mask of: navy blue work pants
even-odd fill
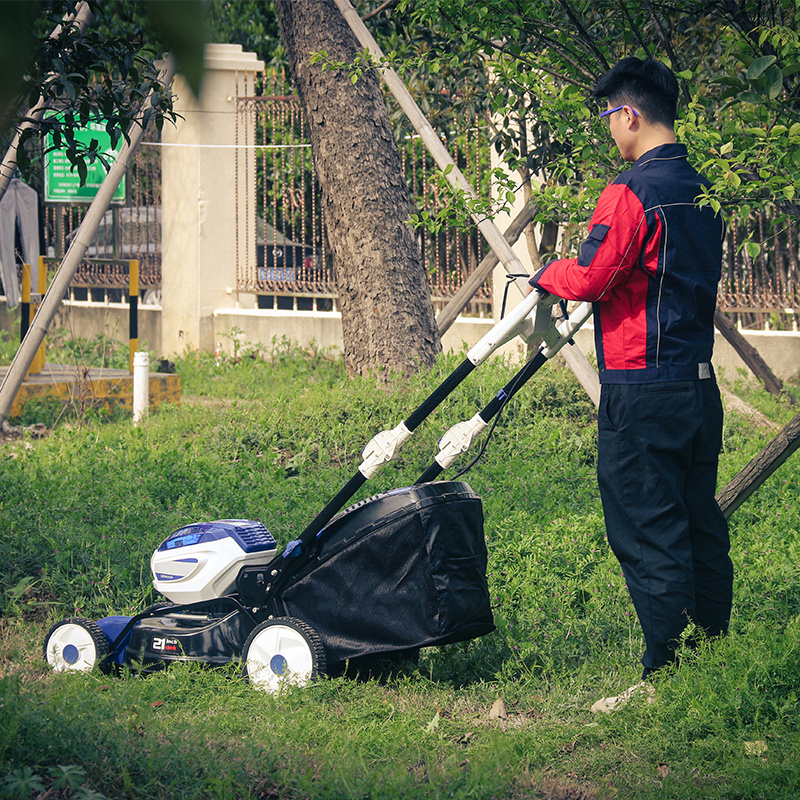
[[[721,447],[722,408],[716,380],[710,379],[631,385],[603,384],[598,417],[598,478],[609,544],[620,563],[645,637],[644,677],[673,660],[679,639],[690,619],[709,637],[726,633],[731,613],[733,572],[727,523],[715,499],[718,458]]]

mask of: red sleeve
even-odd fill
[[[625,184],[610,184],[602,193],[590,223],[589,236],[584,242],[577,258],[556,260],[550,263],[534,277],[535,285],[564,299],[594,302],[609,300],[615,286],[626,281],[632,267],[636,264],[645,241],[647,231],[644,210],[640,199]]]

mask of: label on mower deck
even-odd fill
[[[163,653],[173,653],[177,654],[181,650],[177,639],[166,637],[153,637],[151,644],[151,649],[156,652]]]

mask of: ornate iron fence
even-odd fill
[[[161,157],[158,131],[149,128],[129,168],[127,176],[127,196],[124,206],[113,205],[105,214],[70,287],[73,299],[127,301],[128,267],[119,262],[137,258],[140,263],[139,284],[142,295],[148,299],[156,299],[161,286]],[[48,257],[60,258],[65,254],[88,206],[84,204],[44,203],[44,252]]]
[[[245,80],[239,88],[236,145],[255,148],[258,155],[252,185],[237,188],[237,212],[244,212],[246,204],[255,204],[256,229],[245,234],[256,239],[255,261],[237,264],[238,289],[258,294],[260,307],[333,309],[336,302],[335,276],[326,237],[323,209],[300,104],[282,74],[269,73]],[[124,206],[109,209],[70,289],[75,299],[125,300],[128,275],[120,260],[139,258],[141,294],[157,299],[161,284],[161,150],[156,129],[149,129],[128,173],[128,195]],[[796,327],[796,315],[800,313],[800,232],[793,218],[776,229],[769,209],[729,225],[718,303],[721,309],[734,313],[744,327],[762,327],[771,320],[782,327]],[[476,229],[465,231],[445,227],[436,234],[420,230],[418,236],[435,306],[443,306],[487,252],[487,245]],[[419,139],[408,137],[399,146],[413,205],[435,215],[448,198],[440,195],[435,165]],[[482,195],[487,193],[489,151],[486,132],[478,124],[448,135],[448,148],[466,176]],[[44,206],[44,252],[53,258],[64,255],[87,206],[47,202]],[[487,280],[466,313],[491,315],[491,284]],[[753,257],[740,244],[749,238],[762,245],[759,253]]]
[[[238,98],[240,118],[256,128],[258,145],[256,214],[258,221],[257,265],[242,265],[239,275],[241,289],[268,295],[288,295],[335,299],[335,278],[326,244],[325,227],[308,139],[299,102],[283,76],[271,73],[256,80],[256,94]],[[734,313],[745,326],[761,327],[770,316],[793,320],[800,311],[800,277],[798,270],[799,235],[793,221],[777,232],[772,229],[769,213],[754,214],[746,221],[734,221],[729,227],[719,295],[719,308]],[[476,229],[466,232],[446,227],[437,234],[419,231],[418,237],[435,305],[441,306],[455,293],[486,252],[486,244]],[[445,202],[433,177],[437,168],[419,139],[407,138],[399,147],[412,200],[417,210],[435,214]],[[467,178],[485,194],[489,188],[482,185],[488,178],[488,137],[478,124],[448,136],[448,148]],[[477,294],[471,310],[491,314],[491,284],[487,281]],[[749,237],[762,244],[761,253],[753,258],[739,245]]]
[[[258,293],[261,308],[281,304],[281,298],[293,297],[292,305],[334,308],[336,296],[335,276],[326,236],[324,214],[301,107],[282,74],[268,73],[256,80],[255,94],[238,97],[240,145],[256,146],[257,156],[254,199],[247,193],[237,192],[238,203],[255,203],[256,222],[256,263],[237,263],[238,289]],[[445,227],[437,234],[419,230],[418,239],[435,306],[446,303],[485,254],[486,245],[476,228],[465,231]],[[417,137],[408,137],[399,147],[413,206],[435,215],[448,198],[440,196],[433,161]],[[488,180],[488,141],[476,128],[452,133],[448,145],[464,174],[477,186]],[[472,301],[472,313],[491,314],[491,284],[487,281]],[[245,142],[248,132],[255,130],[255,142]]]
[[[798,253],[800,249],[800,239],[796,222],[791,218],[780,227],[776,226],[769,212],[753,213],[746,221],[737,221],[729,226],[726,241],[726,253],[718,299],[720,309],[734,312],[745,321],[763,328],[764,317],[793,317],[800,312],[800,273],[798,269]],[[760,252],[753,258],[741,244],[749,238],[761,245]]]

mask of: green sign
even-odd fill
[[[106,176],[106,169],[98,158],[92,163],[87,163],[87,175],[85,183],[81,186],[79,174],[77,168],[73,169],[64,149],[51,149],[45,157],[45,202],[88,203],[92,201]],[[102,152],[107,161],[113,162],[122,145],[123,139],[119,139],[116,148],[111,147],[111,140],[102,122],[90,122],[88,128],[75,129],[75,139],[88,147],[93,139],[98,141],[98,151]],[[126,192],[124,175],[111,201],[124,203]],[[52,136],[48,134],[47,147],[52,147],[53,143]]]

